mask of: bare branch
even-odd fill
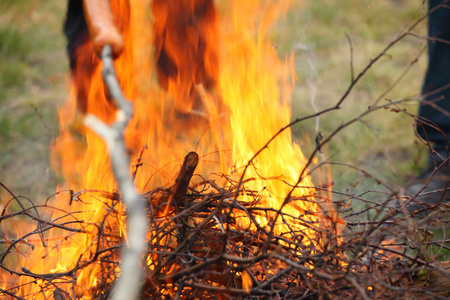
[[[84,123],[104,139],[108,147],[111,157],[111,162],[113,171],[122,194],[123,201],[127,208],[127,229],[128,247],[125,248],[122,259],[121,274],[113,293],[113,299],[138,299],[139,297],[143,274],[141,262],[145,247],[145,235],[148,222],[145,212],[145,204],[141,196],[137,193],[130,174],[129,173],[130,164],[125,145],[123,133],[127,125],[133,114],[133,109],[131,103],[125,99],[115,74],[112,56],[112,50],[110,46],[105,46],[102,51],[101,56],[103,63],[103,78],[117,107],[116,118],[114,122],[109,126],[93,115],[86,116]]]

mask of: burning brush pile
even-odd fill
[[[440,264],[429,256],[430,246],[445,248],[444,244],[432,241],[424,228],[449,214],[433,210],[433,217],[416,222],[385,207],[379,209],[387,215],[378,221],[362,222],[347,222],[345,230],[335,212],[318,209],[311,211],[297,207],[294,212],[279,209],[271,207],[261,191],[249,187],[256,178],[237,181],[223,175],[216,177],[228,183],[219,186],[214,179],[201,179],[190,185],[199,156],[193,151],[187,155],[173,186],[169,188],[157,188],[143,195],[150,226],[146,234],[147,242],[143,261],[144,277],[140,299],[233,299],[238,298],[253,299],[444,299],[448,297],[448,265]],[[98,190],[84,190],[79,192],[61,191],[57,196],[60,208],[49,202],[40,206],[34,205],[26,198],[12,195],[2,214],[2,223],[20,220],[32,221],[34,228],[22,236],[6,239],[7,247],[2,254],[1,267],[9,273],[1,292],[12,299],[108,299],[121,272],[121,252],[128,242],[123,232],[123,224],[127,211],[122,208],[120,194]],[[95,201],[102,207],[103,218],[94,223],[83,219],[82,215],[91,212],[71,210],[77,203],[84,207]],[[295,203],[327,204],[318,191],[314,194],[287,198],[293,207]],[[61,265],[39,265],[56,258],[61,259]],[[15,202],[24,208],[16,212],[7,212]],[[351,217],[361,218],[364,212],[353,213]],[[36,272],[36,268],[43,268],[46,272]],[[390,198],[385,204],[396,201]]]
[[[292,141],[290,129],[290,97],[294,79],[292,55],[282,62],[267,37],[270,25],[290,7],[288,1],[212,1],[182,0],[175,5],[170,1],[134,1],[112,0],[110,4],[116,26],[124,41],[122,52],[113,62],[114,48],[104,47],[99,58],[90,40],[80,46],[77,55],[72,93],[67,105],[60,110],[61,132],[52,149],[55,168],[61,171],[64,181],[55,194],[39,205],[1,185],[9,200],[2,203],[1,227],[10,229],[2,234],[0,295],[13,299],[106,299],[115,295],[123,278],[138,273],[142,279],[125,288],[125,295],[139,295],[140,299],[348,299],[448,299],[450,269],[439,262],[442,253],[449,250],[444,238],[441,242],[431,239],[430,226],[448,228],[448,206],[440,204],[410,212],[404,204],[417,199],[393,194],[383,202],[372,202],[361,196],[347,195],[333,202],[330,184],[312,183],[312,174],[319,168],[315,155],[330,139],[322,139],[308,159]],[[130,271],[127,253],[136,243],[134,218],[142,214],[147,224],[139,235],[145,236],[145,243]],[[362,201],[366,206],[360,211],[352,210],[350,201]],[[376,213],[367,221],[361,221],[369,210]],[[125,98],[132,100],[134,111]],[[127,198],[130,191],[137,197]],[[308,116],[293,123],[314,117]]]

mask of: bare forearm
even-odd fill
[[[100,55],[102,48],[106,45],[111,45],[114,57],[119,56],[123,50],[124,45],[123,38],[116,26],[114,21],[114,17],[111,10],[111,6],[109,0],[83,0],[84,13],[89,30],[91,39],[96,53]]]

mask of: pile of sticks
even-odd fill
[[[368,222],[356,221],[364,212],[345,211],[345,201],[337,204],[342,216],[347,215],[345,226],[331,221],[314,223],[309,220],[318,213],[304,211],[303,217],[295,217],[281,210],[255,204],[262,193],[248,189],[244,184],[227,179],[228,185],[219,186],[213,181],[204,180],[194,185],[190,184],[198,159],[197,153],[191,152],[187,156],[174,185],[169,188],[158,188],[144,195],[150,225],[146,253],[142,260],[145,275],[142,284],[141,299],[169,299],[173,298],[204,299],[345,299],[349,298],[364,299],[448,299],[450,271],[447,264],[439,262],[439,255],[432,257],[429,249],[439,247],[444,251],[449,251],[447,240],[433,241],[426,230],[428,225],[448,227],[448,209],[445,205],[433,210],[433,215],[421,219],[406,216],[389,204],[396,200],[395,196],[377,206],[380,213]],[[19,203],[24,208],[18,212],[10,212],[8,202],[1,215],[2,223],[20,215],[37,222],[38,226],[27,234],[13,239],[4,237],[0,263],[0,268],[10,273],[8,282],[0,293],[14,299],[24,299],[20,292],[24,285],[40,285],[35,294],[52,295],[56,299],[76,299],[91,293],[97,299],[107,299],[120,274],[121,250],[125,243],[118,227],[124,213],[118,209],[121,195],[100,191],[83,191],[71,194],[71,201],[81,201],[88,196],[103,199],[106,213],[104,219],[95,225],[81,220],[66,222],[67,217],[50,220],[41,217],[43,211],[55,209],[51,206],[26,206],[23,197],[17,197],[3,186],[11,195],[11,202]],[[45,274],[35,274],[23,266],[12,267],[11,260],[24,251],[23,247],[34,247],[30,241],[35,237],[46,247],[60,247],[67,238],[76,239],[76,235],[93,234],[88,228],[97,228],[93,241],[74,267],[68,271]],[[101,266],[101,272],[92,273],[97,279],[96,285],[91,287],[80,286],[76,281],[80,273],[95,266]],[[43,234],[49,230],[61,231],[60,241],[46,241]],[[292,201],[319,201],[321,195],[309,195]],[[274,223],[286,225],[287,231],[276,233]],[[262,216],[269,220],[265,225],[258,221]],[[242,218],[248,219],[246,226],[239,225]],[[68,213],[76,220],[76,212]],[[250,194],[255,201],[246,200]],[[321,212],[324,217],[328,212]]]

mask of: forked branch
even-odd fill
[[[123,202],[127,208],[127,228],[128,246],[124,250],[122,258],[121,274],[114,291],[112,299],[138,299],[142,282],[143,273],[141,266],[141,258],[144,253],[146,243],[145,236],[148,221],[145,211],[145,205],[141,196],[136,192],[131,175],[129,171],[130,162],[128,157],[124,140],[124,131],[129,121],[133,115],[133,109],[132,105],[123,95],[122,90],[115,74],[112,56],[112,50],[110,46],[105,46],[101,54],[101,58],[103,62],[103,79],[117,107],[116,118],[112,124],[108,125],[92,114],[85,117],[85,124],[103,138],[107,145],[111,156],[112,169],[122,195]]]

